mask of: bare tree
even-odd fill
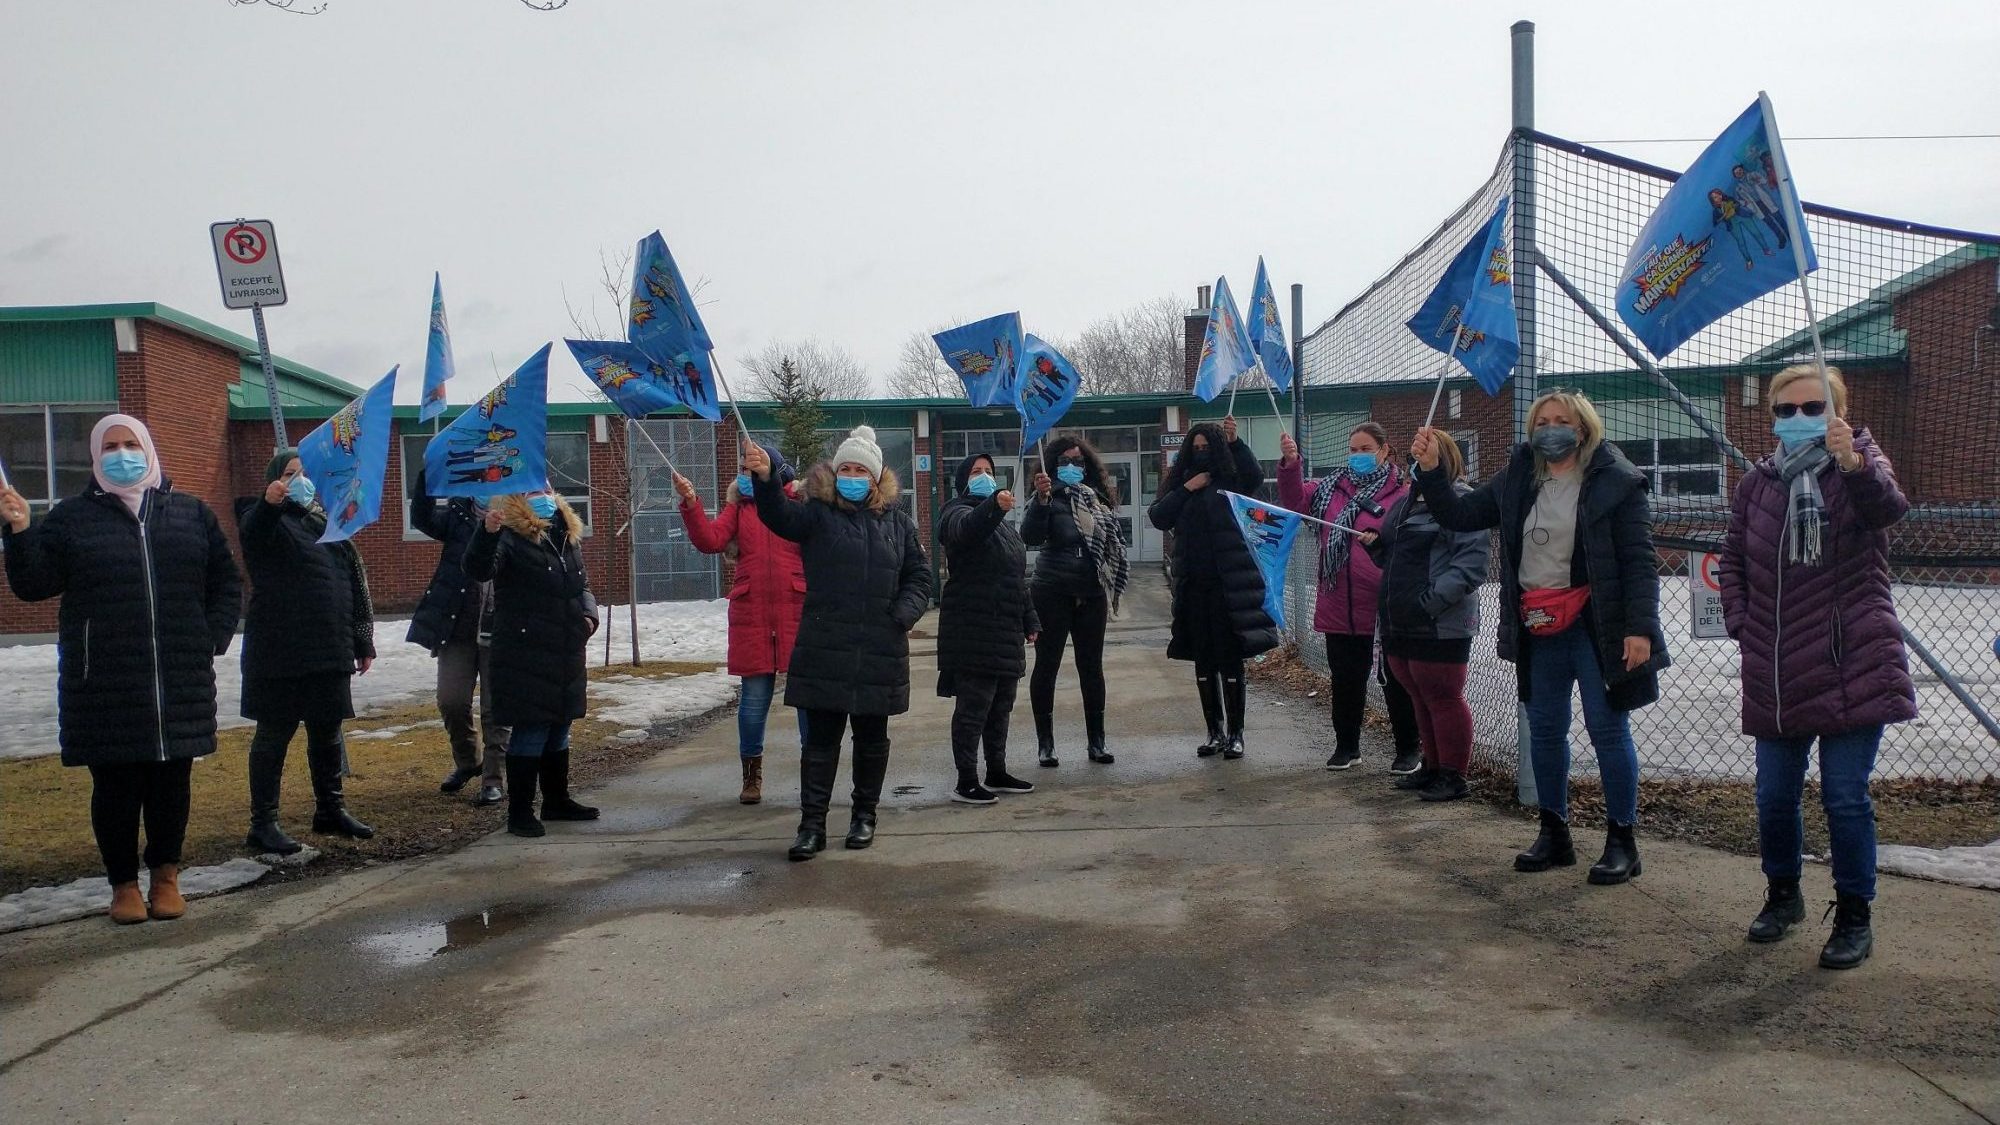
[[[592,283],[593,294],[580,304],[572,301],[565,285],[562,290],[565,309],[573,329],[582,338],[596,340],[617,340],[625,338],[625,327],[629,314],[629,295],[633,250],[613,251],[600,248],[600,274]]]
[[[809,337],[798,341],[779,341],[768,344],[742,361],[741,366],[747,374],[745,393],[761,399],[776,400],[782,387],[781,373],[788,360],[807,386],[822,398],[831,400],[868,398],[874,395],[873,382],[862,363],[843,348]]]
[[[962,392],[964,384],[944,360],[932,337],[952,325],[940,324],[929,330],[914,332],[904,341],[888,383],[889,395],[897,397],[952,397]]]
[[[1082,374],[1084,394],[1111,394],[1177,390],[1183,388],[1184,314],[1180,299],[1169,294],[1094,320],[1075,337],[1056,344]]]

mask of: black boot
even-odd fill
[[[1597,885],[1617,885],[1641,875],[1642,868],[1634,837],[1634,826],[1608,822],[1605,850],[1600,860],[1590,868],[1587,877],[1589,883]]]
[[[1462,799],[1469,795],[1469,790],[1463,775],[1451,768],[1439,768],[1434,772],[1428,785],[1419,791],[1418,795],[1421,800],[1428,802],[1438,802]]]
[[[1101,710],[1097,712],[1085,712],[1088,745],[1087,756],[1091,762],[1101,764],[1113,764],[1116,758],[1106,749],[1105,716]]]
[[[1210,757],[1220,753],[1228,741],[1224,729],[1224,711],[1216,676],[1197,675],[1196,681],[1207,732],[1207,740],[1196,748],[1197,757]]]
[[[801,749],[801,821],[795,841],[787,853],[791,861],[808,860],[826,847],[825,823],[833,787],[837,777],[839,748],[808,745]]]
[[[546,752],[541,756],[539,776],[543,795],[541,815],[545,821],[587,821],[599,819],[599,809],[578,803],[569,796],[570,751],[566,749],[560,752]]]
[[[1554,866],[1572,866],[1577,862],[1569,827],[1564,819],[1553,811],[1545,808],[1540,811],[1540,832],[1531,847],[1515,857],[1515,870],[1525,872],[1539,872]]]
[[[513,835],[531,838],[543,837],[546,833],[543,823],[535,816],[535,797],[538,778],[542,768],[539,759],[530,756],[509,754],[505,759],[508,807],[507,830]]]
[[[1392,783],[1392,789],[1410,791],[1419,791],[1427,787],[1435,778],[1439,771],[1438,767],[1426,763],[1414,772],[1398,776]]]
[[[1833,929],[1820,954],[1819,965],[1823,968],[1841,970],[1855,968],[1868,958],[1872,952],[1871,903],[1860,896],[1837,891],[1836,900],[1828,907],[1833,919]]]
[[[283,747],[274,752],[254,752],[249,755],[250,826],[244,845],[255,854],[291,855],[300,852],[303,846],[284,833],[278,823],[282,774],[286,754]]]
[[[328,745],[316,746],[308,740],[308,761],[316,802],[316,809],[312,822],[312,830],[318,834],[339,835],[354,839],[368,839],[374,835],[374,829],[350,815],[344,807],[343,776],[345,765],[344,740],[337,739]]]
[[[1239,760],[1245,755],[1243,734],[1246,714],[1246,682],[1240,670],[1236,676],[1222,676],[1222,684],[1228,736],[1220,754],[1226,760]]]
[[[1037,734],[1038,752],[1038,766],[1045,768],[1055,768],[1060,765],[1055,750],[1053,732],[1053,717],[1051,713],[1034,712],[1034,720]]]
[[[1769,882],[1764,906],[1748,928],[1747,939],[1755,943],[1769,943],[1781,940],[1792,926],[1803,920],[1804,910],[1799,878],[1784,879],[1772,878]]]
[[[865,849],[872,844],[875,834],[877,805],[885,781],[890,747],[887,741],[855,746],[855,782],[851,797],[852,810],[850,826],[845,838],[845,846],[850,849]]]

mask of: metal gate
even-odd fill
[[[670,470],[660,454],[692,482],[703,499],[720,501],[715,474],[714,425],[700,420],[669,419],[630,423],[645,434],[628,433],[627,449],[636,502],[631,545],[637,597],[642,602],[715,599],[719,594],[720,558],[699,552],[687,539]]]

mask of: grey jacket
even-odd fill
[[[1411,491],[1391,508],[1375,541],[1366,548],[1383,573],[1379,591],[1379,629],[1384,640],[1462,640],[1474,637],[1479,631],[1478,589],[1488,576],[1490,539],[1488,532],[1445,532],[1419,494]],[[1453,487],[1460,496],[1471,490],[1461,482]]]

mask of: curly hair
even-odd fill
[[[1217,423],[1204,422],[1193,426],[1187,433],[1160,488],[1162,495],[1179,486],[1192,474],[1189,470],[1188,462],[1194,448],[1193,442],[1197,435],[1205,439],[1210,462],[1204,469],[1210,475],[1212,487],[1233,490],[1236,482],[1236,464],[1221,427]]]
[[[1062,434],[1050,440],[1046,448],[1046,461],[1042,467],[1043,472],[1053,476],[1052,469],[1069,450],[1076,450],[1082,457],[1085,476],[1084,483],[1101,495],[1109,507],[1119,506],[1116,483],[1104,470],[1101,458],[1095,449],[1079,436],[1072,434]]]

